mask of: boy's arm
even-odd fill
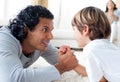
[[[100,82],[108,82],[103,76],[102,79],[101,78]]]
[[[83,76],[87,76],[87,71],[86,73],[85,67],[79,64],[74,70],[79,74]],[[103,76],[99,82],[108,82]]]
[[[79,74],[83,76],[87,76],[87,71],[86,73],[85,67],[79,64],[74,70]]]

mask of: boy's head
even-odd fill
[[[84,8],[75,15],[72,21],[72,25],[74,28],[75,29],[78,31],[79,31],[79,32],[84,38],[79,37],[77,33],[77,35],[79,38],[80,39],[87,40],[86,43],[85,42],[84,40],[84,42],[85,44],[83,45],[83,46],[88,43],[88,41],[90,41],[96,39],[104,39],[108,38],[111,32],[111,28],[108,20],[107,17],[102,10],[98,9],[100,8],[92,7],[91,6],[89,7]],[[77,39],[78,41],[78,38]]]

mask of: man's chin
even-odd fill
[[[46,51],[47,49],[47,47],[43,47],[45,48],[39,48],[38,50],[42,51]]]

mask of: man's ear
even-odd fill
[[[89,34],[89,26],[85,24],[84,26],[83,35],[85,35],[85,36]]]

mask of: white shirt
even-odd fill
[[[90,82],[99,82],[100,80],[103,76],[110,82],[120,82],[120,49],[115,46],[107,40],[105,39],[97,39],[99,40],[94,40],[89,43],[89,44],[84,47],[83,53],[86,59],[85,60],[85,64],[86,70],[88,74],[88,79],[89,77]]]

